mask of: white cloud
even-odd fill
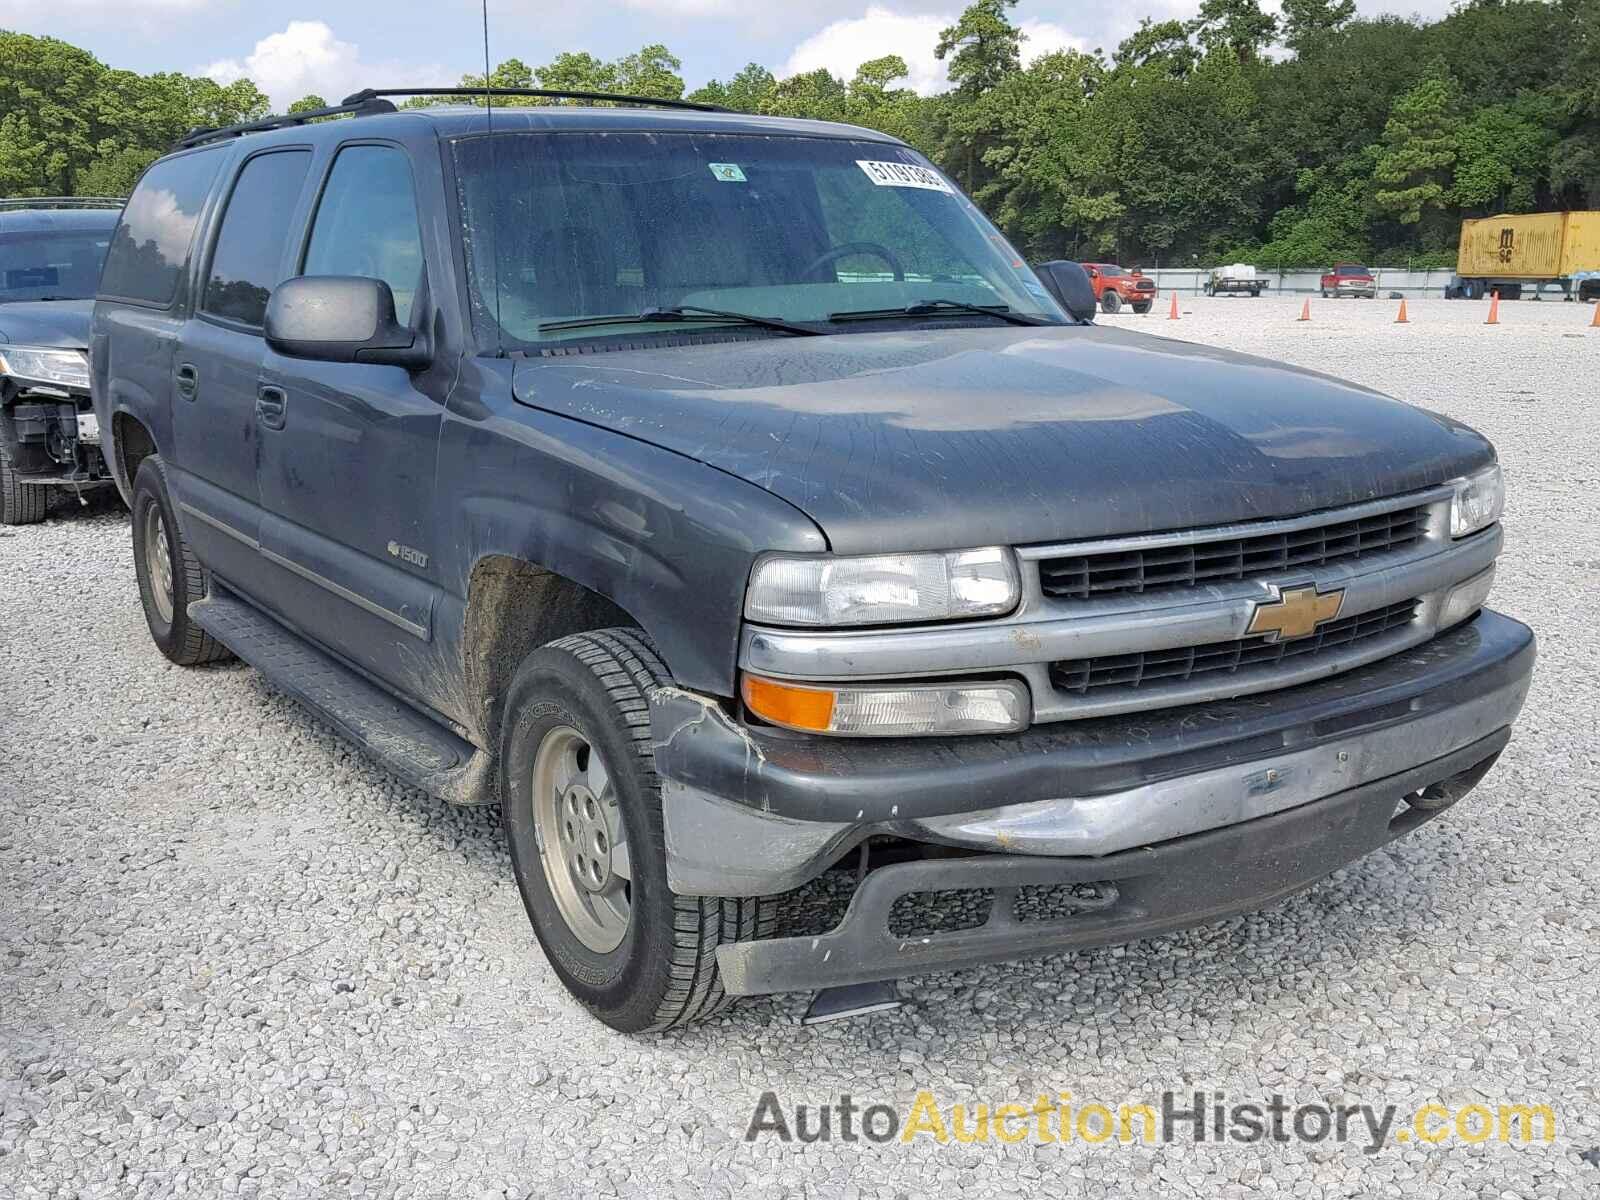
[[[908,85],[923,95],[941,89],[945,83],[945,66],[934,55],[940,31],[951,23],[947,18],[936,15],[903,15],[874,4],[860,17],[837,20],[798,44],[778,74],[781,78],[822,68],[850,80],[862,63],[891,54],[898,54],[909,67]]]
[[[284,30],[261,39],[245,59],[221,59],[203,67],[201,73],[225,85],[246,76],[270,97],[274,111],[282,112],[290,103],[314,92],[332,104],[362,87],[403,84],[415,80],[430,82],[446,76],[438,65],[420,66],[387,61],[371,62],[364,59],[357,44],[340,40],[324,21],[290,21]]]
[[[946,66],[935,53],[941,31],[955,23],[960,13],[904,14],[874,3],[862,16],[837,20],[798,44],[778,74],[783,77],[824,68],[848,80],[862,63],[891,54],[899,55],[909,66],[908,86],[925,95],[948,87]],[[1086,43],[1055,22],[1026,19],[1018,24],[1027,37],[1022,46],[1025,62],[1050,51],[1069,48],[1083,49]],[[630,3],[706,3],[714,0],[630,0]]]
[[[1025,35],[1022,51],[1024,62],[1030,62],[1047,53],[1064,50],[1085,51],[1088,43],[1082,38],[1072,35],[1062,26],[1054,22],[1037,20],[1024,20],[1019,23],[1019,27]]]

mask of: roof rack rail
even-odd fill
[[[343,104],[350,105],[393,96],[513,96],[602,101],[708,112],[725,112],[730,111],[720,106],[686,100],[603,92],[507,87],[458,87],[397,89],[364,89],[346,97]]]
[[[126,197],[79,196],[75,197],[54,196],[50,197],[22,197],[0,198],[0,211],[12,211],[42,209],[121,209],[126,203]]]
[[[386,100],[363,96],[337,105],[268,117],[260,120],[213,128],[201,127],[190,131],[173,144],[173,150],[185,149],[211,142],[258,132],[301,125],[318,118],[346,115],[370,115],[395,112],[395,106]]]

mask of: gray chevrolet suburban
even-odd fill
[[[1257,359],[1093,324],[1093,292],[1073,263],[1031,270],[949,178],[900,141],[865,129],[656,104],[397,108],[371,90],[330,109],[194,135],[148,170],[117,227],[92,317],[93,398],[132,521],[139,592],[155,644],[180,665],[238,655],[405,779],[448,802],[501,805],[510,859],[535,933],[564,985],[607,1025],[644,1032],[708,1016],[736,995],[818,990],[818,1017],[873,1007],[894,977],[1141,938],[1269,904],[1431,820],[1471,791],[1506,746],[1535,662],[1532,632],[1485,607],[1501,545],[1502,478],[1490,443],[1459,423],[1340,381]],[[829,928],[774,937],[772,900],[831,872],[850,897]]]
[[[33,197],[0,200],[0,525],[33,524],[45,518],[52,489],[70,490],[80,496],[111,484],[88,391],[88,327],[96,283],[123,201],[116,198],[78,197]]]

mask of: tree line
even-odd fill
[[[1441,20],[1356,17],[1354,0],[1284,0],[1274,14],[1254,0],[1204,0],[1193,20],[1146,21],[1110,52],[1064,50],[1029,57],[1011,0],[975,0],[939,38],[949,90],[923,97],[906,86],[907,66],[897,55],[866,62],[847,80],[822,69],[781,79],[759,63],[686,93],[681,60],[659,43],[612,61],[570,51],[537,68],[509,58],[487,76],[489,85],[614,92],[706,102],[746,112],[850,122],[902,137],[955,177],[1030,258],[1108,258],[1151,266],[1240,260],[1268,267],[1310,267],[1345,258],[1431,266],[1453,264],[1460,219],[1504,211],[1600,207],[1600,0],[1467,0]],[[126,192],[144,166],[188,128],[261,117],[269,104],[254,84],[115,71],[63,41],[0,32],[0,194]],[[461,84],[482,87],[485,77],[466,75]],[[289,107],[320,106],[313,95]]]

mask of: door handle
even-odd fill
[[[282,389],[272,386],[261,386],[258,392],[256,411],[259,422],[266,428],[277,430],[284,428],[286,421],[286,394]]]
[[[198,390],[198,373],[194,364],[184,363],[177,368],[176,375],[176,388],[179,394],[187,400],[192,401],[196,399]]]

